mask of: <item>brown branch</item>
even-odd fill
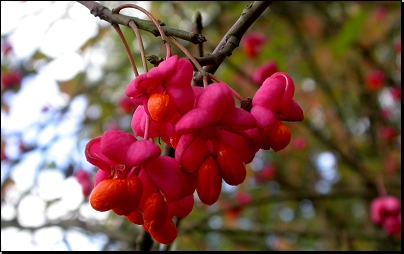
[[[160,34],[153,22],[141,19],[120,14],[116,14],[106,7],[94,1],[76,1],[89,9],[91,14],[103,20],[112,24],[120,24],[129,27],[129,22],[133,21],[139,29],[150,32],[155,36],[160,36]],[[161,22],[162,29],[167,36],[171,36],[183,39],[184,40],[189,41],[195,44],[199,44],[206,41],[205,37],[201,34],[189,32],[168,27],[163,23]]]
[[[227,57],[231,55],[234,49],[238,47],[242,37],[247,30],[272,2],[273,1],[256,1],[258,2],[253,2],[244,9],[240,17],[236,22],[229,30],[213,52],[209,55],[203,57],[195,58],[201,66],[207,66],[205,70],[212,74],[213,74],[225,59]],[[160,36],[158,31],[153,22],[119,14],[114,13],[106,7],[93,1],[77,1],[88,8],[93,15],[112,24],[121,24],[129,27],[129,22],[132,21],[136,24],[139,29],[150,32],[155,36]],[[168,27],[164,23],[160,23],[164,32],[167,36],[171,36],[183,39],[191,42],[195,44],[200,44],[206,41],[205,37],[199,33],[188,32]],[[202,81],[202,76],[199,72],[195,79],[200,85]]]
[[[154,242],[150,234],[144,230],[142,228],[136,240],[136,251],[150,251],[153,246]]]
[[[234,49],[238,47],[242,37],[247,30],[258,18],[267,8],[273,1],[254,1],[244,9],[239,18],[234,25],[230,28],[221,41],[215,49],[210,56],[199,58],[196,60],[203,65],[209,65],[204,68],[208,73],[214,74],[226,57],[231,56]],[[202,75],[198,73],[194,80],[194,85],[201,86],[202,79]]]
[[[202,22],[202,16],[200,12],[198,11],[197,11],[195,19],[195,28],[197,33],[201,34],[203,29]],[[202,57],[203,57],[203,44],[199,44],[198,46],[199,56]]]

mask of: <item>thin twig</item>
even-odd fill
[[[130,23],[129,21],[129,26],[132,28],[136,35],[140,49],[141,56],[144,69],[145,73],[146,72],[147,74],[148,70],[145,53],[144,47],[139,30],[136,25],[132,20]]]
[[[138,42],[140,49],[141,56],[144,69],[145,72],[148,72],[147,64],[145,54],[143,43],[141,39],[141,36],[139,32],[138,28],[134,22],[132,21],[131,20],[128,24],[133,30],[135,33],[137,37]],[[124,8],[125,7],[119,7],[114,9],[113,8],[112,12],[118,14],[120,10]],[[114,28],[118,27],[119,28],[119,25],[115,24],[113,24]],[[123,36],[119,29],[119,32],[121,38],[122,40]],[[131,62],[131,64],[133,60],[132,58]],[[127,41],[125,41],[124,46],[126,42]],[[135,75],[138,76],[138,75],[139,74]]]
[[[300,237],[313,238],[325,238],[330,239],[340,237],[331,231],[322,231],[306,230],[288,229],[288,230],[276,228],[268,228],[243,230],[231,228],[226,228],[212,229],[205,225],[197,229],[197,231],[206,233],[209,232],[216,232],[235,237],[238,236],[246,237],[247,234],[251,237],[267,236],[269,234],[283,235],[287,236],[292,234],[296,235]],[[370,241],[391,240],[395,244],[399,244],[399,239],[390,239],[386,234],[379,232],[365,232],[358,230],[351,230],[346,233],[346,237],[350,239],[358,239]]]
[[[152,21],[158,30],[159,33],[166,48],[167,54],[166,59],[168,59],[171,55],[171,50],[170,45],[167,41],[167,38],[158,21],[152,16],[150,12],[149,12],[143,8],[137,5],[131,4],[123,4],[113,9],[112,12],[115,13],[119,12],[122,9],[127,8],[131,8],[136,9],[142,12],[148,16]]]
[[[230,90],[231,90],[233,95],[240,101],[244,101],[244,98],[240,95],[232,88],[229,85]],[[215,80],[217,82],[222,83],[226,83],[215,76],[211,74],[210,74],[207,76],[211,79]]]
[[[126,52],[130,61],[132,67],[135,75],[137,77],[139,75],[134,61],[127,43],[118,24],[114,24],[112,25],[118,34],[124,46]]]
[[[201,73],[205,73],[205,72],[200,64],[195,59],[189,51],[180,43],[173,37],[169,36],[171,37],[167,37],[185,54],[194,65]]]

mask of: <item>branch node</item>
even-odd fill
[[[205,37],[202,34],[194,33],[191,38],[191,41],[195,44],[200,44],[206,41],[207,41]]]
[[[249,112],[251,112],[252,106],[252,100],[251,98],[247,98],[246,100],[241,101],[241,108]]]
[[[249,9],[253,6],[253,2],[250,3],[250,4],[246,6],[246,9],[245,7],[241,14],[241,16],[245,15]]]
[[[236,47],[240,46],[239,45],[240,39],[238,39],[235,35],[234,37],[233,35],[229,37],[227,41],[227,42],[232,44]]]
[[[104,9],[110,10],[108,8],[104,7],[105,6],[99,7],[98,6],[93,8],[90,11],[90,13],[96,17],[98,17],[103,20],[107,20],[107,16],[104,13]]]
[[[133,21],[135,20],[129,20],[128,23],[127,21],[125,25],[128,27],[130,27],[130,22],[134,22],[135,24],[135,25],[137,24]]]
[[[165,26],[167,25],[163,22],[159,20],[156,21],[158,22],[160,26]]]
[[[157,66],[163,61],[164,61],[164,59],[155,55],[149,55],[151,56],[146,56],[146,59],[152,64],[156,67]]]

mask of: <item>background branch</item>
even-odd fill
[[[367,188],[365,191],[358,191],[342,189],[334,191],[328,194],[320,194],[312,192],[302,191],[296,192],[296,191],[279,194],[270,194],[264,197],[255,200],[245,205],[234,205],[208,214],[203,218],[192,226],[182,230],[181,234],[186,234],[193,230],[198,229],[204,227],[211,216],[216,215],[222,214],[233,209],[237,209],[250,207],[263,205],[267,204],[271,202],[285,202],[290,200],[294,200],[299,201],[305,199],[313,201],[318,200],[335,199],[339,199],[362,198],[371,199],[375,197],[375,193]]]
[[[213,229],[208,227],[205,225],[197,229],[198,231],[206,233],[209,232],[216,232],[233,237],[237,236],[244,237],[248,235],[255,237],[260,237],[265,236],[269,234],[275,234],[285,236],[292,234],[294,234],[300,237],[313,238],[337,238],[341,236],[336,235],[332,232],[326,231],[301,230],[291,229],[288,230],[276,228],[267,228],[257,229],[243,230],[231,228],[227,228]],[[347,232],[347,238],[356,239],[361,239],[371,241],[377,241],[390,239],[384,234],[380,232],[364,232],[360,230],[351,230]],[[398,245],[399,243],[399,239],[393,239],[393,242]]]
[[[129,27],[129,22],[132,21],[135,23],[138,29],[150,32],[156,37],[160,35],[158,31],[153,22],[144,20],[134,17],[132,17],[120,14],[116,14],[106,7],[96,2],[92,1],[76,1],[89,9],[92,15],[108,22],[112,24],[120,24]],[[172,36],[186,40],[191,42],[195,44],[199,44],[206,41],[205,37],[201,34],[189,32],[173,28],[167,27],[164,23],[160,22],[162,29],[167,36]]]
[[[398,2],[278,2],[265,9],[269,2],[233,1],[205,2],[156,1],[145,3],[146,8],[169,26],[160,21],[170,38],[183,39],[173,53],[192,59],[191,51],[205,70],[222,66],[219,78],[232,84],[232,89],[250,98],[259,87],[251,80],[259,66],[269,60],[274,60],[281,71],[289,74],[295,83],[294,99],[302,107],[305,117],[303,122],[287,124],[292,133],[289,147],[280,152],[260,151],[248,167],[245,181],[239,186],[223,189],[217,203],[211,206],[201,204],[197,198],[191,214],[181,220],[173,218],[178,230],[178,238],[170,245],[159,244],[140,226],[110,212],[104,218],[95,218],[88,213],[88,189],[74,173],[84,169],[93,180],[97,168],[89,165],[84,156],[84,144],[112,128],[132,133],[131,118],[136,107],[124,104],[127,84],[133,80],[133,71],[120,41],[110,26],[138,26],[143,28],[142,38],[131,30],[125,30],[125,38],[137,56],[140,52],[135,39],[144,39],[147,58],[154,67],[165,58],[155,25],[140,13],[123,15],[111,13],[121,2],[86,1],[65,3],[51,2],[45,5],[24,1],[2,1],[2,8],[19,10],[18,22],[6,22],[10,28],[2,34],[2,118],[6,119],[2,131],[2,178],[1,189],[2,211],[2,250],[43,249],[83,250],[90,246],[96,250],[337,250],[401,250],[401,235],[393,235],[372,221],[371,201],[377,196],[386,194],[401,199],[401,37],[401,10]],[[234,51],[251,30],[262,34],[268,39],[255,57],[240,49]],[[15,35],[27,26],[26,16],[40,38],[62,39],[48,46]],[[53,46],[83,58],[67,66],[54,67],[54,62],[65,61],[63,55],[50,54]],[[369,88],[368,75],[377,68],[385,74],[384,85],[377,90]],[[37,44],[37,49],[27,58],[18,57],[17,43],[30,47]],[[83,194],[84,198],[76,208],[60,206],[67,196],[81,198]],[[173,156],[175,151],[160,140],[155,140],[165,156]],[[71,19],[66,29],[78,36],[60,37],[60,24]],[[83,44],[65,48],[63,43],[82,36]],[[194,34],[199,36],[203,32],[209,40],[195,45],[191,42]],[[13,83],[5,82],[4,77],[21,70],[18,80]],[[42,231],[57,229],[62,234],[42,235]],[[31,106],[23,111],[18,110],[21,100]],[[14,14],[5,12],[2,18],[6,21]],[[71,234],[76,234],[89,243],[80,242]],[[28,89],[41,87],[42,83],[47,85],[36,92]],[[36,208],[47,209],[37,216]],[[56,207],[60,208],[60,214],[51,214]],[[90,30],[98,25],[96,37]],[[62,189],[59,194],[46,188]],[[136,57],[136,64],[147,64]],[[29,121],[36,111],[38,117]],[[53,194],[47,198],[43,193]],[[45,16],[48,22],[41,22]]]
[[[242,37],[247,30],[255,21],[267,8],[273,1],[255,1],[250,4],[244,9],[239,18],[236,22],[228,31],[217,46],[210,56],[208,56],[197,59],[199,63],[204,62],[200,65],[211,65],[204,68],[208,73],[214,74],[226,57],[232,55],[233,50],[238,47]],[[199,72],[194,80],[193,86],[202,86],[202,76]]]

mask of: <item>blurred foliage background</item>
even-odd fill
[[[179,250],[401,250],[401,235],[390,236],[370,219],[370,201],[385,193],[401,199],[401,1],[298,2],[274,1],[249,29],[244,37],[253,32],[264,35],[266,40],[257,56],[247,56],[241,44],[214,74],[246,98],[251,98],[259,87],[252,78],[256,69],[270,60],[275,62],[277,70],[290,74],[296,86],[294,98],[304,111],[304,122],[286,122],[293,134],[288,148],[278,152],[261,150],[247,167],[247,180],[237,187],[224,186],[218,202],[210,207],[200,203],[196,194],[194,208],[190,215],[179,221],[179,235],[170,249]],[[2,23],[7,22],[12,26],[7,31],[2,26],[1,81],[1,210],[1,250],[20,250],[26,248],[33,250],[133,250],[141,228],[111,212],[101,213],[92,210],[88,203],[88,190],[79,174],[94,179],[96,168],[85,161],[84,148],[88,141],[110,129],[119,129],[131,133],[130,123],[135,107],[126,106],[124,90],[134,75],[123,46],[115,30],[106,22],[92,16],[87,8],[75,2],[59,3],[18,2],[5,10],[6,2],[2,1]],[[195,20],[197,11],[202,15],[203,34],[207,40],[203,45],[203,54],[210,54],[250,2],[240,1],[154,1],[141,4],[157,18],[170,27],[192,32],[196,30]],[[166,56],[161,39],[141,30],[146,55]],[[131,28],[121,27],[140,73],[144,73],[136,37]],[[56,67],[49,67],[70,51],[75,54],[72,61],[60,66],[62,74],[56,77]],[[48,86],[35,87],[32,81],[47,82],[46,75],[52,76],[57,91],[47,97]],[[64,32],[51,44],[53,51],[47,49],[44,40],[55,27]],[[35,20],[42,20],[33,26],[36,40],[27,30],[24,37],[16,35],[21,24],[27,26]],[[32,46],[32,51],[21,58],[17,53],[19,39]],[[198,46],[183,40],[178,40],[197,58],[200,54]],[[127,2],[99,1],[110,9]],[[61,28],[61,20],[67,23],[72,20],[78,25],[70,32],[68,26]],[[17,98],[27,93],[28,86],[32,90],[31,101]],[[94,21],[94,33],[79,29]],[[147,19],[138,12],[129,10],[121,13]],[[172,45],[173,54],[186,57],[176,46]],[[88,37],[79,42],[69,41],[83,34]],[[13,13],[15,19],[4,19],[5,11]],[[28,114],[37,116],[27,125]],[[20,115],[17,122],[11,115]],[[12,107],[24,107],[19,112]],[[159,250],[156,243],[152,249]]]

